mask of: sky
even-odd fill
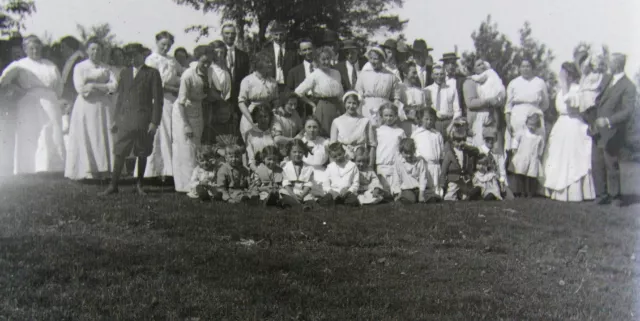
[[[411,43],[415,38],[424,38],[433,49],[432,55],[436,58],[441,57],[442,53],[453,51],[456,44],[460,53],[473,48],[471,34],[489,14],[498,25],[498,29],[515,42],[519,40],[518,31],[527,20],[531,23],[534,37],[553,50],[556,58],[552,67],[557,70],[563,61],[571,60],[573,48],[579,41],[586,41],[595,45],[607,44],[612,52],[622,52],[628,54],[627,73],[633,76],[640,68],[640,41],[634,36],[640,28],[640,0],[454,0],[450,1],[432,0],[405,0],[403,8],[393,8],[392,12],[409,21],[404,33]],[[42,36],[47,33],[55,39],[68,34],[77,35],[76,23],[86,26],[109,22],[118,39],[125,43],[135,41],[153,47],[154,35],[161,30],[167,30],[176,36],[175,46],[183,46],[190,50],[195,47],[196,33],[184,33],[185,28],[194,24],[210,25],[218,30],[219,20],[215,14],[204,15],[190,7],[179,6],[172,0],[36,0],[37,12],[26,20],[26,33]],[[211,36],[202,40],[208,42],[219,38],[215,31]]]

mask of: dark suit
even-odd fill
[[[304,62],[290,69],[286,77],[287,94],[295,92],[295,89],[303,82],[306,77]],[[312,113],[312,107],[301,102],[298,105],[298,112],[302,119],[306,119],[306,117]]]
[[[341,81],[345,92],[351,90],[355,89],[353,88],[355,84],[352,84],[349,77],[349,73],[347,68],[346,61],[340,61],[334,68],[340,72],[341,76]],[[357,63],[354,67],[356,68],[356,72],[358,72],[362,69],[363,65],[364,64]]]
[[[118,97],[115,109],[115,121],[118,128],[114,148],[114,155],[128,155],[133,147],[135,155],[146,157],[151,153],[153,146],[153,136],[147,133],[149,124],[159,125],[162,117],[163,100],[163,89],[160,74],[156,69],[144,65],[139,70],[134,80],[133,68],[129,67],[122,70],[119,77],[117,93]]]
[[[604,89],[597,98],[595,107],[591,108],[587,117],[594,140],[592,156],[592,167],[596,192],[598,197],[607,195],[615,198],[621,195],[620,184],[619,153],[624,144],[626,124],[632,114],[635,105],[636,91],[634,84],[625,75],[612,85],[613,76],[603,77]],[[607,118],[611,127],[596,128],[595,120],[599,118]]]
[[[463,147],[463,161],[462,159],[463,166],[461,167],[457,159],[452,145],[448,143],[444,146],[444,153],[441,168],[440,184],[444,191],[452,187],[457,187],[457,198],[462,199],[462,195],[469,196],[473,190],[473,186],[471,182],[472,176],[475,170],[477,158],[480,152],[475,147],[469,146]],[[455,186],[449,186],[449,183],[453,183]],[[455,189],[450,191],[454,193]]]
[[[230,101],[235,104],[237,104],[237,98],[238,98],[241,81],[250,73],[250,62],[249,55],[245,52],[239,49],[234,47],[235,53],[234,67],[231,71],[232,80],[231,91],[230,95],[231,95]]]
[[[299,56],[297,50],[290,45],[283,44],[285,51],[282,64],[283,75],[286,83],[286,78],[290,70],[299,63]],[[274,68],[271,75],[275,79],[277,75],[277,60],[275,55],[274,42],[269,42],[263,49],[261,53],[267,56],[272,60]],[[282,94],[286,88],[286,86],[279,86]]]

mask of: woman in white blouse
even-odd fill
[[[62,128],[62,114],[60,97],[62,92],[62,82],[59,70],[52,62],[42,57],[42,43],[38,37],[32,35],[25,38],[23,44],[27,57],[13,62],[4,70],[0,79],[0,86],[11,89],[21,95],[17,102],[17,121],[14,170],[14,174],[45,172],[60,172],[64,170],[65,149]]]
[[[194,57],[197,62],[184,72],[181,77],[178,97],[173,108],[172,127],[173,144],[173,167],[175,190],[179,192],[189,192],[189,184],[192,173],[197,164],[197,151],[200,146],[204,128],[203,111],[203,102],[213,95],[213,89],[209,71],[211,63],[210,54],[211,48],[207,46],[197,46],[194,51]]]
[[[344,110],[341,100],[343,94],[344,94],[339,71],[330,68],[330,64],[331,60],[334,55],[333,50],[329,47],[322,47],[315,52],[314,59],[316,69],[295,89],[295,93],[307,104],[312,106],[315,118],[319,120],[324,135],[328,136],[331,131],[331,127],[333,120],[343,114]]]
[[[75,66],[73,73],[73,82],[78,95],[75,101],[70,122],[68,151],[65,169],[65,177],[75,180],[88,179],[97,179],[106,178],[112,168],[112,155],[111,151],[112,137],[110,129],[113,124],[113,100],[109,95],[117,90],[117,80],[112,68],[101,61],[103,46],[97,39],[90,39],[86,44],[88,59]]]

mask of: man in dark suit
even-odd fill
[[[422,39],[418,39],[414,41],[412,49],[413,54],[412,55],[418,69],[418,75],[420,80],[421,88],[425,88],[433,83],[432,70],[433,64],[429,65],[428,63],[429,51],[433,51],[433,48],[429,48],[426,42]]]
[[[237,34],[236,26],[230,23],[228,23],[223,25],[221,32],[223,41],[227,47],[226,65],[231,77],[231,89],[230,96],[228,101],[235,113],[235,117],[231,121],[237,124],[242,115],[238,107],[237,109],[239,92],[241,82],[250,72],[250,60],[249,56],[245,51],[238,49],[235,45]]]
[[[314,47],[312,41],[306,37],[298,41],[299,47],[298,53],[303,60],[303,62],[289,70],[286,80],[287,90],[288,93],[293,93],[298,86],[314,71],[313,59],[314,53]],[[302,119],[306,119],[307,115],[311,115],[312,107],[300,102],[298,108],[298,112]]]
[[[276,79],[279,88],[279,92],[282,96],[286,94],[286,77],[291,69],[298,64],[298,57],[295,49],[286,43],[287,33],[287,29],[281,22],[273,21],[270,32],[272,40],[262,49],[262,54],[271,58],[274,63],[274,68],[272,76]]]
[[[353,90],[359,75],[359,73],[363,66],[359,61],[360,55],[360,49],[356,41],[348,39],[344,41],[342,49],[345,52],[346,60],[338,63],[334,68],[339,71],[341,75],[341,78],[344,91]]]
[[[590,132],[594,139],[592,158],[592,167],[597,198],[596,202],[600,205],[611,204],[618,207],[622,205],[621,200],[619,153],[625,142],[625,130],[627,122],[631,115],[635,106],[636,90],[634,85],[625,74],[626,55],[617,53],[612,55],[610,70],[613,75],[603,78],[604,89],[599,96],[595,105],[587,118],[590,122]]]
[[[143,180],[147,159],[153,148],[153,139],[162,116],[163,100],[163,86],[159,71],[145,65],[145,57],[146,48],[139,44],[135,43],[124,46],[125,53],[132,66],[122,70],[119,76],[117,93],[118,97],[114,111],[115,118],[111,129],[115,137],[113,152],[115,159],[110,186],[99,195],[103,196],[118,193],[118,181],[124,167],[125,159],[132,151],[138,157],[138,170],[136,190],[139,195],[145,195],[143,188]]]

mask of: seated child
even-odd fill
[[[485,71],[478,75],[474,75],[470,76],[471,79],[480,84],[477,88],[478,97],[485,101],[490,100],[496,100],[505,97],[506,91],[501,79],[497,73],[493,70],[488,62],[485,62],[486,67]]]
[[[441,190],[446,190],[444,197],[445,201],[466,200],[475,200],[481,197],[481,189],[473,186],[471,180],[472,173],[475,171],[475,162],[480,152],[476,148],[467,144],[466,141],[468,137],[466,127],[454,127],[450,134],[450,138],[451,143],[446,145],[444,152],[441,174],[439,182]]]
[[[226,161],[219,168],[216,175],[216,190],[213,199],[220,200],[231,203],[239,203],[243,201],[255,201],[259,200],[259,196],[249,190],[250,184],[250,176],[249,171],[242,163],[243,148],[236,145],[232,145],[225,148],[225,157]]]
[[[494,147],[497,137],[497,130],[493,127],[485,127],[483,130],[484,144],[478,148],[480,153],[488,156],[490,163],[489,167],[496,173],[503,199],[509,200],[513,198],[513,194],[508,185],[506,167],[506,158],[504,153],[498,153],[494,151]]]
[[[302,209],[306,210],[311,208],[314,204],[318,197],[322,196],[322,191],[314,188],[314,183],[313,179],[314,173],[314,169],[303,162],[303,158],[309,153],[309,147],[302,140],[296,139],[290,143],[289,152],[290,150],[290,160],[286,162],[282,169],[283,171],[283,180],[282,184],[283,188],[280,191],[282,207],[286,208],[289,207]]]
[[[324,180],[324,172],[329,159],[329,158],[326,152],[326,147],[330,141],[326,138],[320,136],[321,126],[320,122],[315,117],[311,116],[305,120],[304,134],[301,139],[308,147],[310,152],[303,158],[303,162],[314,170],[314,175],[312,179],[317,189],[322,189],[321,185]]]
[[[428,189],[433,190],[437,195],[442,195],[442,191],[439,191],[439,181],[441,174],[441,164],[443,155],[444,141],[440,132],[435,129],[435,122],[437,118],[436,111],[432,108],[418,110],[417,116],[420,121],[420,126],[413,133],[411,137],[414,141],[416,146],[416,155],[424,159],[427,167],[427,176]]]
[[[280,131],[280,135],[286,138],[293,138],[301,131],[302,127],[302,120],[299,115],[297,110],[298,106],[298,96],[294,93],[289,94],[291,95],[286,96],[286,100],[284,103],[284,107],[281,107],[275,110],[274,115],[274,124],[278,124]]]
[[[405,131],[397,125],[398,115],[398,108],[390,102],[380,107],[379,112],[382,125],[376,128],[376,140],[377,144],[375,157],[376,171],[378,174],[385,191],[390,192],[395,169],[395,161],[399,151],[399,144],[401,139],[406,138]]]
[[[407,204],[421,203],[425,201],[425,196],[427,192],[427,167],[424,159],[415,155],[416,151],[416,147],[414,141],[410,138],[404,138],[400,141],[399,148],[400,154],[396,157],[393,184],[391,190],[397,201]],[[435,200],[435,198],[430,197],[430,200]]]
[[[332,161],[327,167],[322,185],[325,194],[318,202],[324,206],[329,206],[338,204],[356,207],[360,205],[358,201],[357,194],[359,186],[359,180],[360,176],[359,171],[355,163],[347,159],[345,151],[341,143],[335,142],[330,144],[327,148],[330,157]]]
[[[194,169],[190,180],[189,187],[188,197],[205,201],[206,200],[210,200],[211,195],[215,192],[216,176],[216,163],[217,165],[216,156],[216,151],[209,146],[202,145],[198,153],[198,166]]]
[[[253,188],[259,195],[261,200],[265,206],[280,206],[280,197],[279,190],[281,190],[283,178],[282,169],[279,165],[281,157],[279,149],[274,146],[268,146],[255,155],[256,164],[258,164],[256,171],[252,175],[252,182]]]
[[[483,154],[478,159],[476,166],[476,171],[473,177],[473,185],[480,188],[482,197],[485,200],[502,200],[501,194],[501,189],[497,174],[491,166],[492,164],[490,157]]]
[[[273,114],[269,105],[263,104],[264,105],[259,105],[254,108],[251,113],[252,118],[257,124],[257,128],[254,127],[247,131],[245,135],[247,158],[247,164],[251,171],[256,171],[257,167],[255,163],[255,153],[262,150],[266,146],[274,145],[275,143],[271,133],[271,126],[273,119]]]
[[[371,169],[370,164],[369,153],[366,148],[361,147],[355,150],[355,157],[354,161],[359,171],[359,186],[357,194],[359,203],[362,205],[377,204],[381,202],[385,199],[385,193],[376,173]]]
[[[522,192],[521,196],[528,197],[534,197],[537,191],[538,178],[542,176],[542,167],[541,160],[544,150],[544,138],[539,132],[541,125],[541,114],[533,113],[526,118],[526,128],[517,133],[512,142],[513,156],[509,165],[509,171],[516,175],[517,185]]]

